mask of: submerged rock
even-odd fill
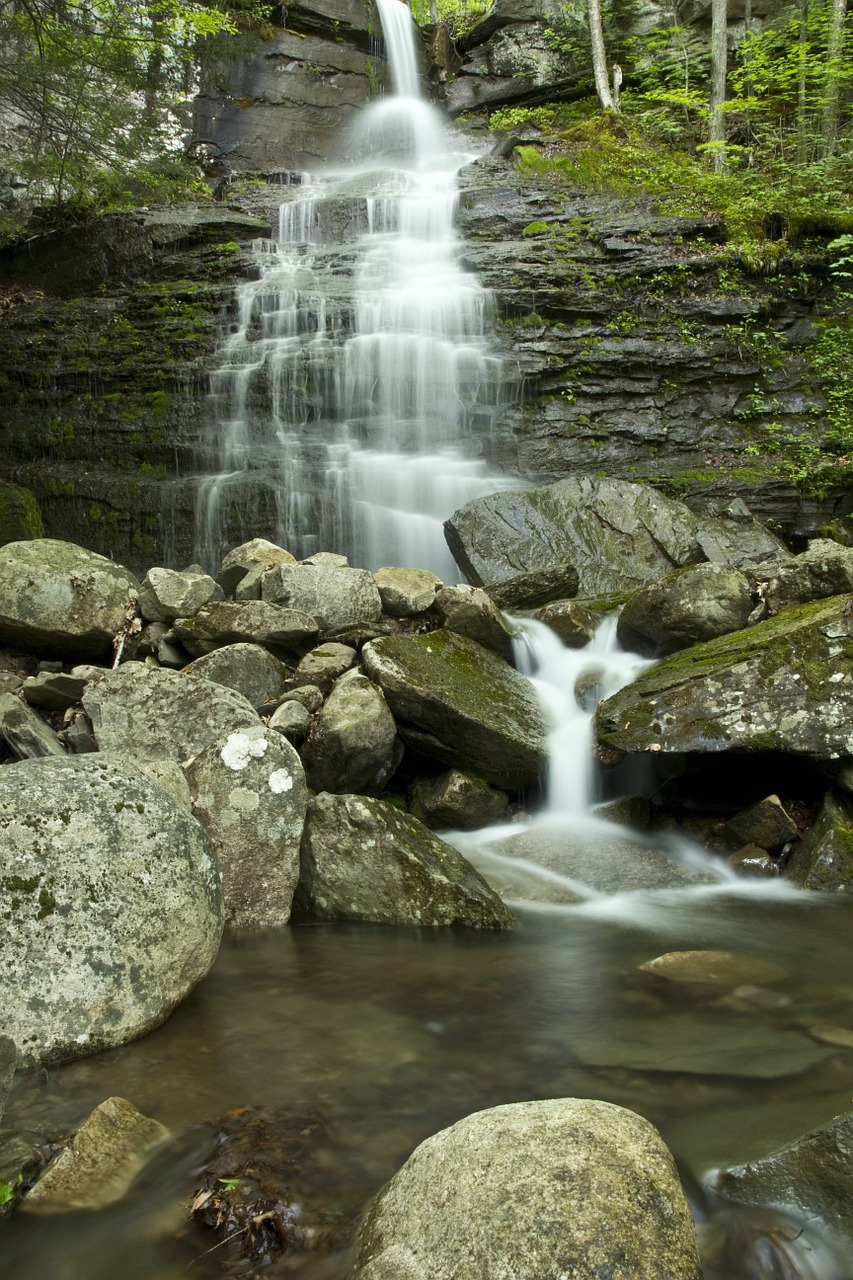
[[[35,541],[10,543],[0,547],[0,642],[30,649],[43,656],[55,656],[66,660],[95,659],[111,656],[113,639],[123,624],[128,601],[136,596],[138,581],[128,570],[106,558],[76,545],[52,539],[39,539]]]
[[[382,801],[361,796],[338,796],[322,793],[310,801],[302,845],[301,877],[295,901],[300,913],[316,919],[370,921],[385,924],[487,928],[509,928],[514,924],[514,917],[476,871],[455,849],[443,842],[417,820]]]
[[[121,1097],[111,1097],[100,1104],[85,1120],[69,1142],[47,1168],[22,1202],[22,1209],[43,1212],[58,1212],[81,1209],[96,1210],[114,1203],[124,1196],[146,1161],[168,1137],[168,1130],[160,1123],[141,1114],[134,1105]]]
[[[669,952],[639,965],[638,970],[652,977],[678,984],[726,990],[747,984],[759,984],[781,982],[786,976],[786,971],[778,965],[754,957],[727,952],[695,949],[687,951]]]
[[[853,755],[853,616],[849,616],[846,596],[794,607],[749,629],[698,645],[666,659],[600,705],[596,722],[599,741],[606,746],[625,751],[685,752],[778,751],[824,760]]]
[[[189,812],[139,774],[97,755],[22,762],[0,769],[0,911],[5,919],[0,945],[0,969],[5,1026],[27,1065],[88,1055],[135,1038],[158,1025],[207,972],[216,955],[223,927],[218,875],[208,834]]]
[[[471,1115],[423,1142],[373,1202],[357,1235],[357,1263],[350,1280],[479,1280],[483,1277],[540,1280],[600,1276],[620,1280],[698,1280],[701,1274],[691,1214],[671,1157],[655,1128],[634,1113],[607,1103],[588,1100],[560,1099],[500,1106]]]
[[[518,788],[536,781],[547,762],[547,728],[545,715],[529,682],[493,653],[470,640],[445,630],[417,636],[383,638],[366,645],[361,656],[369,676],[381,686],[398,724],[401,736],[424,754],[464,771],[470,771],[501,788]]]
[[[616,480],[572,477],[544,487],[516,492],[504,491],[472,501],[455,513],[444,527],[451,551],[468,578],[476,584],[497,583],[521,573],[553,569],[566,561],[577,566],[580,595],[593,595],[636,587],[658,579],[672,569],[705,559],[697,540],[697,519],[685,505],[668,498],[651,488]]]

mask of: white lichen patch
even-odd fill
[[[270,790],[275,794],[281,794],[291,790],[294,784],[293,779],[287,770],[283,769],[279,769],[271,773],[268,782]]]
[[[266,737],[252,737],[242,732],[236,732],[229,735],[220,753],[221,760],[228,768],[234,771],[240,771],[247,768],[253,758],[261,758],[265,755],[269,744]]]

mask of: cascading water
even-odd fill
[[[354,564],[374,569],[389,562],[431,568],[447,581],[459,576],[443,539],[442,522],[462,503],[508,483],[488,474],[480,454],[505,393],[502,362],[491,353],[485,336],[493,300],[461,263],[454,225],[459,168],[476,157],[451,137],[437,113],[421,98],[412,20],[401,0],[377,0],[395,92],[367,108],[348,142],[352,156],[346,170],[308,177],[287,187],[275,240],[254,243],[259,277],[240,286],[236,329],[220,349],[210,388],[211,437],[197,496],[196,556],[208,565],[216,565],[226,543],[266,530],[301,559],[320,549],[345,552]]]
[[[552,724],[546,802],[534,818],[470,833],[454,832],[445,834],[510,902],[560,911],[568,908],[608,916],[627,916],[635,924],[659,925],[661,913],[671,908],[673,892],[692,899],[720,893],[790,898],[797,892],[783,882],[739,880],[723,861],[711,857],[689,839],[671,834],[646,837],[608,820],[597,811],[596,776],[592,746],[592,718],[597,704],[636,677],[649,662],[620,648],[616,638],[617,614],[603,618],[591,642],[582,649],[565,647],[548,627],[531,619],[517,620],[516,663],[533,682]]]

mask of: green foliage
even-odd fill
[[[436,19],[446,27],[453,36],[461,36],[474,27],[489,9],[491,0],[431,0],[412,0],[411,7],[414,18],[422,26]]]
[[[140,186],[157,191],[174,179],[182,106],[192,91],[194,67],[201,44],[216,33],[236,30],[227,14],[186,0],[23,0],[0,6],[0,109],[16,117],[15,143],[0,152],[0,164],[27,180],[32,198],[82,208],[113,203],[135,195]]]

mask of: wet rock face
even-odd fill
[[[469,502],[445,523],[446,538],[455,558],[471,581],[499,584],[514,575],[555,568],[561,561],[576,564],[579,594],[588,596],[632,588],[654,580],[673,568],[705,559],[696,539],[697,518],[681,503],[674,502],[650,488],[619,481],[572,477],[548,486],[515,492],[501,492]]]
[[[793,852],[786,865],[785,874],[803,889],[847,893],[853,892],[853,808],[848,797],[829,791],[813,826]]]
[[[666,752],[779,751],[825,760],[852,755],[853,686],[850,681],[850,665],[853,660],[853,624],[846,597],[836,597],[810,604],[792,607],[756,626],[697,646],[667,659],[602,704],[596,713],[599,742],[621,750]]]
[[[5,1026],[17,1045],[22,1062],[31,1064],[77,1057],[129,1041],[160,1024],[208,970],[217,952],[223,927],[218,876],[209,839],[197,820],[163,791],[129,768],[96,755],[76,758],[26,761],[0,769],[0,817],[2,856],[0,907],[4,922],[0,951]]]
[[[514,1280],[542,1280],[571,1275],[605,1275],[617,1280],[698,1280],[701,1273],[690,1211],[669,1153],[654,1128],[634,1113],[602,1102],[560,1099],[507,1105],[476,1113],[425,1141],[375,1199],[357,1236],[358,1259],[351,1280],[414,1279],[428,1275],[434,1280],[476,1280],[483,1276],[512,1276]]]
[[[382,688],[402,737],[430,757],[463,770],[470,769],[495,786],[516,789],[537,780],[547,761],[546,718],[529,682],[494,654],[465,638],[443,630],[425,635],[380,639],[365,646],[361,654],[367,674]]]
[[[456,850],[439,839],[413,816],[401,813],[385,802],[361,796],[338,796],[322,793],[310,801],[302,845],[300,880],[294,906],[299,916],[324,920],[370,921],[383,924],[505,928],[513,926],[515,918],[477,872]]]
[[[716,1179],[716,1190],[729,1200],[748,1205],[778,1204],[799,1210],[809,1219],[818,1219],[845,1241],[849,1248],[853,1243],[853,1189],[851,1185],[851,1153],[853,1149],[853,1113],[836,1117],[827,1124],[810,1131],[790,1144],[762,1158],[723,1171]]]
[[[787,530],[809,533],[849,505],[842,496],[844,476],[825,502],[807,501],[776,464],[775,450],[744,457],[775,415],[785,431],[798,432],[806,403],[817,405],[816,433],[824,431],[823,400],[807,391],[811,351],[819,335],[811,304],[733,266],[734,276],[719,273],[718,246],[725,229],[714,219],[666,217],[655,212],[651,198],[586,192],[555,172],[515,171],[512,160],[487,158],[465,169],[459,220],[467,264],[494,293],[502,322],[495,341],[506,354],[508,370],[520,370],[525,392],[489,444],[494,459],[510,473],[541,483],[572,473],[656,481],[699,505],[720,495],[743,497],[761,519],[773,519]],[[743,336],[751,330],[765,334],[775,353],[771,369]],[[771,410],[756,408],[756,387]],[[825,287],[819,275],[813,283],[816,294]]]
[[[286,29],[268,28],[263,34],[244,37],[246,52],[240,59],[216,68],[203,85],[194,105],[195,135],[204,140],[211,161],[231,173],[311,170],[338,154],[343,134],[385,79],[385,62],[376,52],[377,23],[367,0],[348,0],[333,4],[318,0],[286,7]]]

